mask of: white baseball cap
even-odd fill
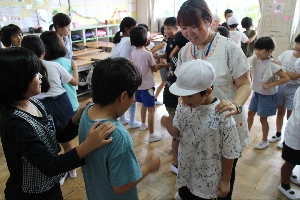
[[[199,92],[204,91],[211,87],[216,75],[213,67],[212,64],[206,61],[198,59],[190,61],[189,61],[182,64],[178,70],[176,74],[177,78],[176,82],[171,85],[169,89],[170,92],[175,95],[180,96],[186,96],[195,94]]]
[[[239,22],[237,18],[238,17],[232,16],[228,18],[227,23],[228,25],[239,24]]]

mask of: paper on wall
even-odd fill
[[[69,5],[68,0],[60,0],[60,5],[63,6],[68,6]]]

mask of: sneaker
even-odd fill
[[[141,129],[142,131],[147,129],[148,128],[148,124],[146,123],[143,124],[143,122],[140,127],[140,131]]]
[[[61,178],[59,182],[60,183],[60,187],[61,186],[64,184],[65,180],[68,175],[68,172],[66,172],[64,176],[64,177]]]
[[[149,143],[158,141],[162,140],[163,136],[161,133],[152,133],[151,135],[150,133],[149,142],[151,142]]]
[[[163,102],[161,101],[155,100],[155,105],[163,105]]]
[[[294,184],[299,185],[300,185],[300,178],[299,180],[297,176],[292,174],[290,178],[290,179]]]
[[[264,149],[269,146],[269,141],[265,142],[266,141],[262,141],[256,145],[255,148],[255,149],[260,150]]]
[[[281,185],[281,183],[278,187],[278,188],[286,197],[290,199],[295,200],[300,198],[295,192],[296,191],[294,191],[290,188],[289,190],[285,190]]]
[[[182,200],[180,196],[179,195],[178,191],[177,191],[174,196],[174,199],[177,200]]]
[[[174,163],[172,163],[170,168],[172,169],[170,170],[176,174],[178,174],[178,168],[177,167],[172,164]]]
[[[138,128],[143,124],[140,122],[136,121],[135,120],[133,124],[128,123],[128,129],[131,129]]]
[[[270,144],[271,143],[281,140],[281,136],[279,136],[279,137],[275,135],[276,136],[272,136],[269,140]]]
[[[74,170],[68,172],[70,176],[72,179],[77,177],[77,173],[75,168]]]
[[[131,121],[130,120],[126,118],[125,120],[119,120],[119,122],[123,125],[127,124]]]
[[[279,143],[277,146],[278,149],[282,149],[283,147],[283,143]]]

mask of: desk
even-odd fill
[[[80,50],[77,51],[73,51],[73,57],[75,60],[77,56],[85,55],[86,54],[95,52],[99,52],[101,51],[100,49],[92,48],[88,48]]]
[[[79,72],[83,71],[88,70],[92,67],[94,66],[92,65],[94,62],[95,61],[87,60],[74,60],[74,61],[77,65],[78,72]]]
[[[107,52],[101,52],[99,53],[93,53],[85,55],[79,56],[78,55],[77,59],[84,60],[94,61],[99,60],[103,60],[111,56],[111,53]]]
[[[114,44],[111,42],[97,41],[99,42],[95,41],[93,42],[88,42],[86,43],[86,47],[91,48],[106,48],[110,49],[112,48]],[[85,46],[84,45],[83,43],[77,43],[77,45],[81,46]]]

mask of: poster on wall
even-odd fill
[[[274,6],[273,13],[276,14],[282,14],[284,10],[284,0],[278,0],[274,1]]]
[[[0,6],[0,23],[1,27],[5,26],[9,24],[15,24],[21,26],[21,13],[20,6]]]

